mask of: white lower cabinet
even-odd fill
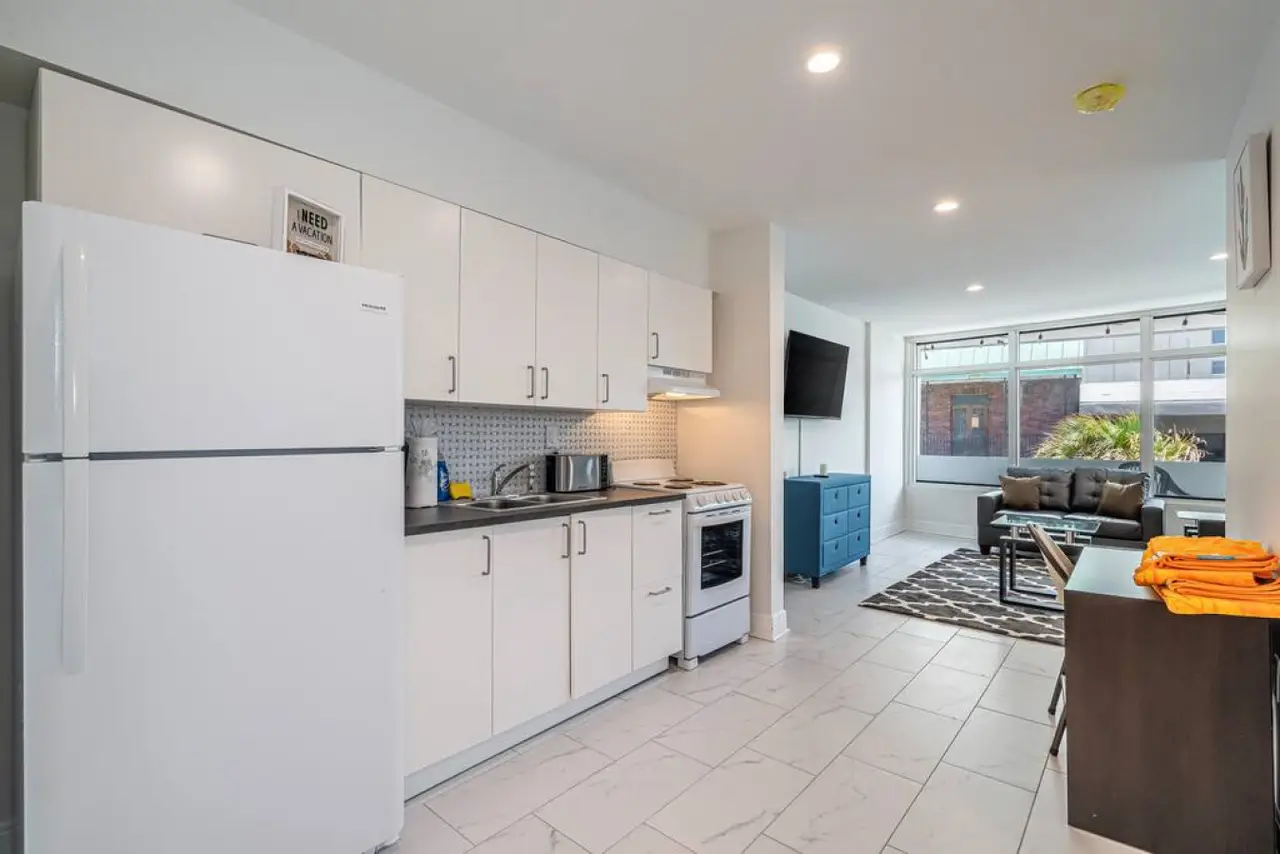
[[[570,700],[570,519],[565,517],[498,525],[493,530],[493,733],[500,733],[554,709]]]
[[[406,703],[405,768],[410,774],[491,738],[493,703],[493,576],[490,570],[490,552],[494,528],[478,528],[406,539],[405,583]]]
[[[574,543],[571,565],[571,653],[572,695],[575,700],[627,675],[632,669],[632,523],[631,508],[625,508],[574,515],[571,519]]]
[[[632,596],[632,668],[637,669],[679,652],[683,644],[683,620],[681,576],[676,576],[634,588]]]

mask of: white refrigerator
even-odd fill
[[[28,202],[22,209],[21,366],[24,830],[27,854],[360,854],[396,837],[403,823],[401,581],[403,554],[402,280],[390,275],[64,208]]]

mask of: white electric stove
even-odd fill
[[[692,670],[700,656],[733,642],[746,642],[750,626],[750,579],[751,495],[746,485],[707,478],[680,477],[672,460],[646,459],[612,462],[614,485],[659,492],[683,497],[685,542],[684,555],[684,646],[679,666]]]

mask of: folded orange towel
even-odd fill
[[[1272,582],[1252,588],[1224,587],[1193,582],[1176,581],[1154,588],[1171,612],[1179,614],[1212,614],[1280,619],[1280,582]]]
[[[1135,575],[1135,583],[1153,587],[1177,580],[1194,581],[1245,588],[1252,588],[1260,582],[1270,581],[1280,562],[1258,542],[1217,537],[1197,538],[1175,537],[1156,537],[1151,540]]]

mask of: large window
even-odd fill
[[[915,480],[922,482],[993,485],[1009,465],[1054,468],[1089,466],[1142,470],[1151,474],[1153,492],[1162,497],[1210,499],[1225,498],[1225,420],[1226,326],[1224,309],[1199,307],[1182,311],[1098,319],[1085,322],[1003,330],[977,335],[911,342],[917,390],[911,403],[918,428]]]

